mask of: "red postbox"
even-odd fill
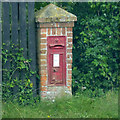
[[[47,39],[47,57],[48,69],[47,67],[48,71],[48,85],[51,85],[62,86],[66,85],[66,37],[64,36],[48,36]]]

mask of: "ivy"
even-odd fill
[[[30,80],[30,76],[35,75],[38,77],[37,72],[30,69],[30,62],[33,60],[29,59],[25,59],[23,55],[24,50],[22,49],[24,48],[19,48],[18,45],[16,45],[12,44],[12,48],[15,48],[11,50],[11,52],[5,49],[2,49],[2,58],[3,66],[8,62],[10,62],[10,69],[7,69],[3,67],[3,76],[2,89],[3,93],[2,95],[3,101],[7,101],[6,102],[10,100],[11,101],[18,102],[18,103],[23,105],[32,104],[37,100],[34,96],[34,94],[36,91],[34,90],[32,81]],[[3,47],[5,48],[6,47],[5,43],[3,43]],[[24,76],[24,80],[21,76],[22,73]]]

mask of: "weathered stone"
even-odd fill
[[[77,17],[71,13],[70,13],[63,9],[54,5],[55,4],[50,4],[48,5],[42,9],[36,12],[35,16],[36,18],[36,22],[66,22],[73,21],[77,21]]]

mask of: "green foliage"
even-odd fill
[[[84,4],[78,3],[74,8],[73,12],[77,15],[78,19],[74,29],[74,37],[73,58],[73,92],[82,92],[87,93],[87,91],[90,96],[100,96],[105,92],[108,90],[118,87],[118,67],[119,61],[118,63],[119,57],[119,50],[120,50],[118,45],[119,33],[118,29],[119,15],[119,8],[118,3],[88,3]],[[87,89],[83,90],[82,91],[82,87],[84,87]],[[76,12],[79,9],[80,12]]]
[[[47,5],[51,3],[48,2],[35,2],[35,7],[34,11],[36,12],[36,11],[41,9]]]
[[[2,49],[2,54],[3,66],[6,66],[6,63],[9,62],[10,62],[10,69],[3,68],[3,76],[2,89],[3,93],[2,95],[3,101],[10,101],[8,100],[16,101],[20,104],[24,104],[24,105],[28,104],[32,104],[34,103],[34,99],[33,96],[34,92],[36,92],[33,88],[33,84],[30,79],[30,75],[31,76],[37,73],[30,70],[30,65],[31,59],[25,59],[23,56],[23,48],[21,48],[19,49],[18,45],[11,45],[12,47],[12,49],[10,53],[8,50],[4,49]],[[5,48],[6,45],[3,42],[3,47]],[[24,79],[22,76],[23,73]]]

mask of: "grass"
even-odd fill
[[[96,98],[90,98],[83,95],[81,95],[78,97],[66,98],[56,99],[54,102],[50,101],[43,101],[33,106],[31,105],[25,106],[21,106],[16,103],[17,104],[10,102],[12,103],[3,103],[2,111],[3,113],[3,118],[118,118],[118,94],[114,92],[108,92],[104,97]]]

